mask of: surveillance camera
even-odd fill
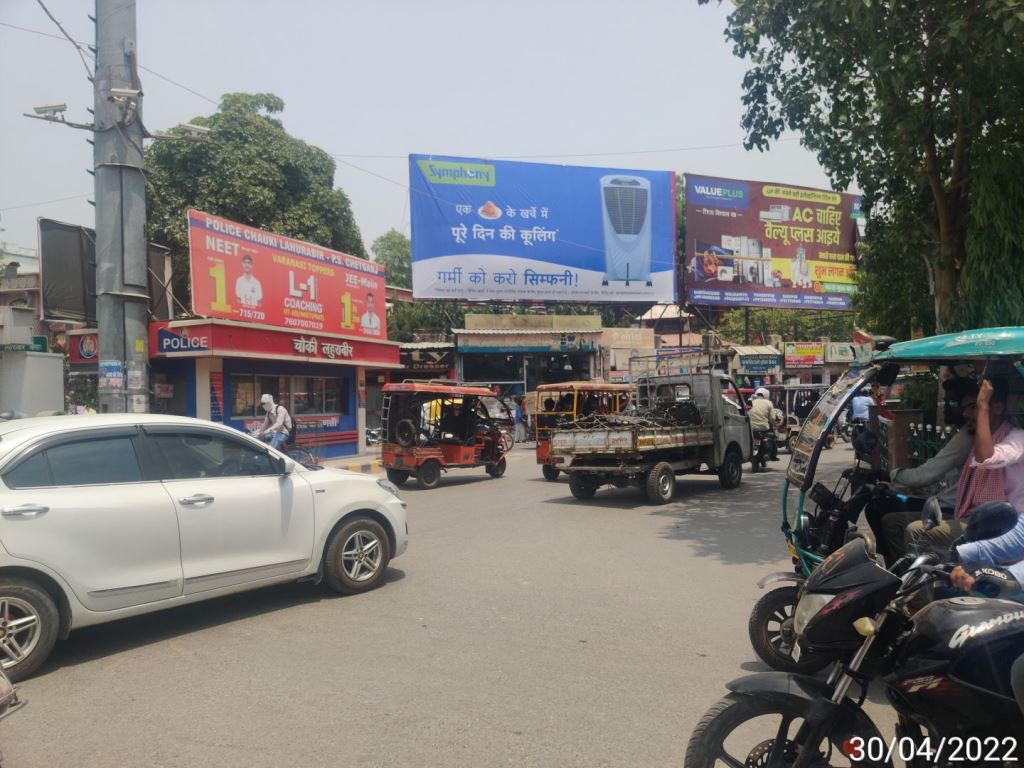
[[[210,133],[211,129],[207,127],[188,123],[184,123],[179,126],[191,135],[204,135]]]
[[[110,88],[109,91],[111,97],[122,98],[129,98],[134,99],[139,98],[142,94],[141,90],[128,88]]]
[[[57,115],[66,111],[67,107],[65,103],[51,103],[39,105],[33,107],[34,112],[38,115],[47,116]]]

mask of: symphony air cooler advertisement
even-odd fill
[[[858,196],[796,186],[691,175],[686,175],[686,280],[689,302],[700,305],[755,306],[852,310],[850,297],[854,290],[856,220],[861,216]]]
[[[412,236],[413,292],[416,298],[517,301],[675,301],[674,256],[675,244],[674,195],[675,177],[671,172],[625,170],[420,155],[409,156]]]
[[[386,339],[384,266],[320,246],[251,227],[194,210],[188,212],[193,309],[200,317],[221,318],[280,327],[296,331],[354,336],[372,339]]]

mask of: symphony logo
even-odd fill
[[[428,182],[434,184],[447,184],[485,186],[495,187],[495,168],[492,164],[425,160],[421,159],[417,161],[421,171]]]
[[[158,348],[160,353],[169,352],[209,350],[208,336],[190,336],[187,329],[182,329],[179,334],[165,328],[159,328],[158,333]]]

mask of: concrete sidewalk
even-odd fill
[[[373,474],[383,474],[383,469],[380,458],[381,454],[379,449],[372,449],[364,453],[348,456],[326,459],[321,462],[323,466],[343,469],[354,472]]]

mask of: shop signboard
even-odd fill
[[[185,321],[187,326],[179,322],[173,323],[163,322],[150,324],[150,351],[152,357],[186,357],[209,356],[272,359],[397,368],[399,363],[398,345],[348,337],[225,323]]]
[[[853,344],[844,342],[840,343],[831,342],[827,344],[826,355],[826,362],[830,363],[845,364],[849,365],[855,363],[857,359],[856,351]]]
[[[230,319],[310,333],[329,333],[385,340],[385,277],[382,265],[316,245],[251,227],[191,209],[188,214],[192,295],[194,313],[203,317]]]
[[[400,350],[400,361],[405,370],[423,372],[446,372],[454,367],[454,357],[452,348],[445,348],[441,349],[430,349]]]
[[[413,289],[414,297],[472,300],[503,300],[616,302],[620,301],[675,302],[675,175],[667,171],[640,171],[419,155],[409,155],[412,235]]]
[[[825,361],[825,344],[821,342],[784,342],[784,368],[806,368],[821,367]]]
[[[774,374],[779,372],[781,361],[781,357],[777,354],[748,354],[739,356],[739,373],[746,374]]]
[[[851,310],[851,294],[855,292],[855,242],[860,198],[855,195],[788,185],[686,174],[686,281],[688,298],[693,304]]]

